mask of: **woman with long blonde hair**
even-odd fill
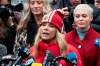
[[[38,30],[38,32],[36,36],[34,46],[33,45],[30,49],[30,56],[33,56],[36,63],[38,62],[39,63],[43,63],[44,59],[46,55],[46,51],[49,50],[55,57],[62,56],[64,57],[65,56],[69,53],[71,52],[75,52],[75,54],[76,54],[78,58],[77,62],[77,66],[82,66],[82,63],[81,58],[77,50],[72,46],[68,44],[67,43],[64,38],[63,34],[61,33],[63,24],[62,25],[62,20],[64,16],[64,14],[58,10],[54,10],[49,13],[45,15],[44,16],[42,20],[42,22]],[[59,65],[65,66],[69,66],[70,64],[71,63],[66,63],[66,61],[61,61],[63,60],[57,62],[61,64]]]
[[[23,13],[23,15],[19,24],[17,27],[17,34],[15,39],[15,43],[13,51],[15,51],[19,49],[21,47],[29,47],[34,43],[34,39],[37,33],[38,28],[41,22],[43,15],[51,11],[51,8],[48,3],[47,0],[28,0],[28,4],[29,4],[25,9]]]

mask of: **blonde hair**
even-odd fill
[[[75,8],[73,13],[75,14],[77,11],[77,10],[82,9],[87,10],[92,16],[93,12],[93,9],[87,4],[80,4],[75,7],[77,8]]]
[[[30,19],[31,17],[31,11],[29,5],[29,3],[28,6],[24,9],[23,13],[23,17],[22,17],[17,29],[17,31],[21,31],[25,29],[26,29],[27,23]],[[43,15],[46,14],[52,10],[50,6],[47,1],[48,0],[43,0],[44,5],[43,10]],[[30,4],[30,0],[28,0],[28,4],[29,2]]]
[[[60,50],[60,52],[62,56],[65,56],[66,53],[65,53],[67,49],[67,43],[64,38],[63,34],[62,34],[57,30],[56,36],[55,36],[54,40],[58,43]],[[42,41],[42,39],[40,33],[40,29],[39,27],[38,32],[36,36],[34,45],[35,47],[34,52],[35,50],[34,54],[31,55],[35,57],[36,57],[36,56],[38,53],[38,46],[40,41]]]

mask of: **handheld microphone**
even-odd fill
[[[30,57],[26,62],[24,65],[25,66],[31,66],[32,63],[34,63],[34,58],[32,57]]]
[[[30,53],[29,49],[28,49],[24,47],[23,46],[20,50],[19,48],[18,55],[19,56],[13,65],[14,66],[20,61],[22,61],[22,59],[24,59],[28,57]]]
[[[78,65],[77,64],[77,56],[74,52],[70,52],[67,56],[67,58],[73,65],[74,66]]]
[[[100,38],[96,38],[94,42],[94,45],[99,48],[100,48]]]
[[[46,66],[47,62],[47,58],[50,52],[48,49],[46,52],[46,55],[43,62],[43,66]]]
[[[55,58],[53,54],[48,50],[46,51],[46,55],[43,62],[43,66],[50,66],[51,63],[54,58]]]
[[[42,66],[42,64],[40,63],[32,63],[32,65],[30,66]]]

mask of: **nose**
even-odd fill
[[[49,27],[47,23],[44,27],[45,30],[48,30],[48,26]]]
[[[79,18],[81,21],[83,19],[81,15]]]
[[[36,1],[34,4],[34,7],[37,7],[38,5]]]

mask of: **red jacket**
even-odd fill
[[[81,56],[83,63],[84,66],[100,66],[100,48],[99,48],[95,46],[94,45],[94,41],[96,38],[100,38],[100,34],[95,31],[94,31],[92,27],[90,27],[90,28],[87,32],[83,40],[80,40],[76,31],[76,29],[75,29],[70,32],[66,34],[65,33],[65,38],[68,43],[72,45],[76,48],[77,48],[77,49],[79,52]]]
[[[42,41],[39,43],[39,47],[38,52],[39,52],[36,58],[35,57],[35,62],[42,63],[43,63],[44,58],[45,56],[46,50],[50,50],[51,52],[52,53],[53,53],[55,57],[60,56],[61,56],[59,47],[57,43],[55,42],[50,43],[49,45],[47,44]],[[76,56],[77,54],[78,59],[77,66],[83,66],[80,55],[79,54],[77,50],[75,49],[77,48],[72,47],[74,46],[68,45],[68,50],[67,48],[66,54],[70,53],[71,52],[75,52]],[[65,61],[62,60],[60,63],[61,64],[64,66],[70,66],[68,65],[67,65]],[[30,48],[30,56],[34,51],[34,46]]]

